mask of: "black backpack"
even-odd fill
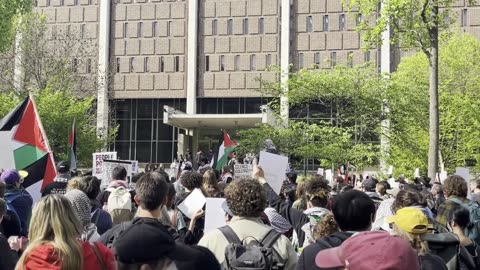
[[[459,269],[459,240],[457,236],[453,233],[438,233],[434,234],[425,234],[422,239],[427,242],[431,253],[440,257],[445,261],[446,265],[449,270],[454,270]]]
[[[272,247],[281,234],[272,229],[266,234],[260,242],[254,238],[258,245],[247,245],[239,239],[235,232],[228,225],[223,227],[219,228],[229,243],[225,249],[225,261],[223,265],[223,269],[230,270],[281,270],[285,267],[279,255]]]

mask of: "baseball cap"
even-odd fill
[[[28,172],[24,171],[18,171],[14,169],[8,169],[1,174],[0,179],[0,180],[4,181],[7,185],[10,185],[20,181],[22,179],[23,179],[28,176]]]
[[[422,234],[427,232],[428,226],[428,220],[427,218],[420,209],[412,207],[406,207],[398,210],[394,216],[387,217],[386,220],[388,224],[395,223],[398,228],[406,232],[416,234]]]
[[[56,167],[57,171],[61,173],[65,173],[69,171],[70,169],[70,164],[66,161],[62,161],[58,162]]]
[[[362,185],[365,189],[366,190],[374,190],[376,187],[376,182],[374,180],[370,179],[365,179],[364,181],[363,179]]]
[[[418,257],[416,252],[407,241],[397,236],[393,236],[386,232],[380,231],[369,231],[357,233],[345,241],[338,247],[322,250],[316,255],[315,262],[318,267],[323,268],[327,268],[348,267],[349,270],[399,270],[410,269],[408,270],[420,269]]]
[[[133,224],[127,227],[119,236],[115,243],[115,249],[116,259],[120,262],[128,264],[149,262],[162,259],[163,258],[169,258],[174,261],[186,261],[195,259],[198,255],[196,251],[185,245],[176,244],[174,240],[165,227],[157,219],[150,219],[143,218],[135,220]]]

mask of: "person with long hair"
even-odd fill
[[[203,175],[203,190],[207,192],[210,197],[223,197],[223,194],[218,184],[217,176],[213,170],[207,170]]]
[[[111,270],[115,269],[114,257],[111,251],[106,247],[97,243],[90,243],[79,240],[83,231],[83,227],[72,206],[68,199],[61,195],[50,195],[41,199],[33,208],[29,231],[29,243],[18,262],[16,266],[16,270],[38,269],[73,270]]]
[[[416,250],[420,260],[421,270],[438,270],[447,269],[447,268],[443,259],[429,252],[428,242],[422,238],[428,233],[428,220],[424,213],[419,208],[413,207],[406,207],[397,210],[395,215],[387,218],[387,222],[392,226],[392,230],[391,234],[398,236],[409,242],[411,244],[412,248]]]

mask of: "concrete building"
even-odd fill
[[[272,121],[267,111],[261,114],[260,107],[268,102],[257,90],[261,87],[260,80],[285,82],[286,78],[266,69],[271,65],[279,65],[283,71],[287,71],[291,63],[294,69],[328,68],[338,64],[356,65],[372,61],[379,67],[390,64],[390,59],[382,59],[380,50],[361,51],[360,35],[354,29],[361,19],[361,14],[349,14],[341,7],[341,0],[98,0],[37,0],[35,9],[45,14],[50,28],[57,29],[67,26],[77,28],[83,38],[95,39],[99,54],[90,60],[85,60],[85,64],[96,65],[97,74],[92,74],[98,93],[98,129],[101,134],[109,124],[119,123],[119,132],[113,147],[122,159],[135,159],[141,162],[171,162],[174,157],[188,148],[195,153],[198,146],[205,151],[217,142],[220,128],[226,128],[232,133],[239,128],[252,126],[257,123]],[[462,28],[480,38],[480,6],[467,8],[466,1],[460,0],[454,3],[454,9]],[[288,101],[282,100],[284,114],[288,114]]]

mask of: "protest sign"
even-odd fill
[[[317,171],[317,175],[319,175],[323,176],[325,171],[324,168],[318,168]]]
[[[325,172],[325,178],[328,182],[332,183],[333,179],[333,173],[331,169],[326,169]]]
[[[440,183],[443,184],[445,180],[447,177],[447,172],[445,171],[441,171],[440,175],[439,176]]]
[[[420,173],[419,168],[416,168],[414,172],[414,178],[416,178],[420,177]]]
[[[98,153],[93,153],[92,171],[92,175],[98,178],[102,178],[102,166],[103,160],[107,159],[110,160],[114,160],[118,157],[116,152],[100,152]]]
[[[102,163],[102,174],[101,176],[102,186],[108,186],[113,179],[112,178],[112,171],[115,167],[120,166],[125,168],[127,172],[127,176],[128,180],[130,180],[133,174],[133,161],[113,160],[104,159]]]
[[[387,172],[387,175],[392,175],[393,173],[393,166],[390,166]]]
[[[200,190],[201,189],[195,189],[195,190],[191,192],[183,202],[179,205],[178,204],[178,209],[186,216],[191,219],[195,214],[198,210],[202,209],[206,202],[206,198],[205,197]]]
[[[260,155],[259,167],[260,165],[263,169],[265,174],[265,179],[276,193],[279,194],[284,181],[286,177],[286,171],[288,168],[288,157],[280,155],[269,153],[261,150]]]
[[[253,165],[249,164],[235,164],[234,167],[234,179],[238,179],[246,177],[252,177],[253,167]]]
[[[464,178],[467,183],[468,196],[466,197],[470,198],[471,193],[470,186],[471,177],[470,172],[468,168],[461,167],[457,167],[456,170],[455,175],[462,176],[460,177]]]
[[[225,201],[225,199],[223,198],[206,198],[205,222],[204,232],[207,232],[221,227],[226,225],[225,218],[226,213],[225,212],[222,207],[222,205]]]

